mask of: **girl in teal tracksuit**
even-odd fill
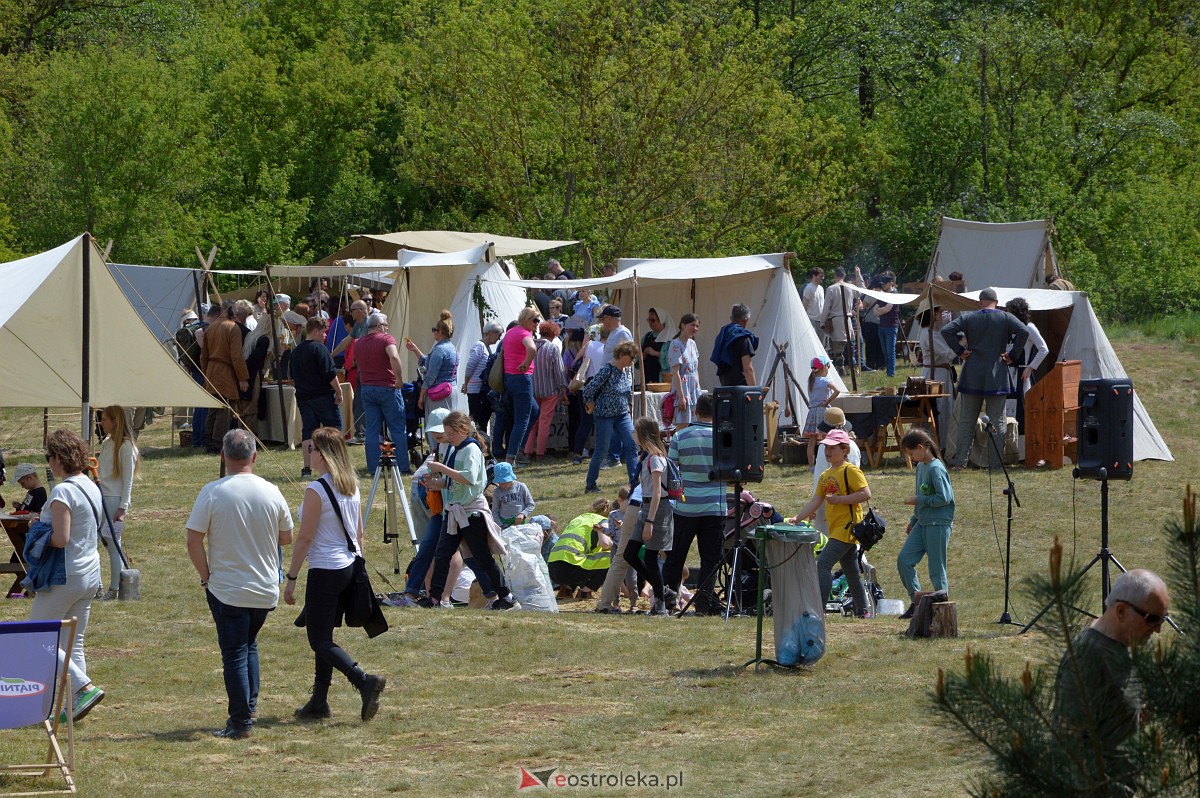
[[[947,550],[955,508],[954,494],[946,468],[938,456],[936,447],[928,433],[922,429],[912,429],[902,437],[901,446],[907,455],[916,465],[916,483],[915,495],[905,500],[906,504],[914,506],[914,512],[905,531],[906,539],[897,557],[897,566],[901,582],[908,591],[911,600],[920,587],[915,567],[923,557],[928,556],[928,572],[934,591],[948,591],[946,566]]]

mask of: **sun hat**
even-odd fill
[[[543,530],[548,532],[552,530],[554,522],[547,516],[543,515],[537,515],[530,518],[530,523],[535,523],[542,527]]]
[[[842,444],[851,444],[852,442],[848,435],[844,430],[838,429],[832,429],[820,443],[826,446]]]
[[[827,432],[835,428],[839,428],[846,423],[846,418],[842,409],[837,407],[830,407],[825,409],[822,421],[817,424],[818,431]]]
[[[17,464],[13,470],[13,479],[17,481],[25,477],[36,475],[37,471],[36,467],[31,463],[24,462],[26,463]]]
[[[505,462],[498,462],[494,468],[494,473],[493,482],[498,484],[515,481],[515,473],[512,464]]]
[[[291,299],[289,295],[281,293],[276,293],[274,297],[274,303],[279,304],[285,303],[291,305]]]
[[[182,315],[181,321],[183,322],[194,321],[198,320],[198,316],[194,311],[190,309],[186,309]]]
[[[444,422],[451,411],[446,408],[437,408],[430,412],[425,428],[425,433],[444,433]]]
[[[811,370],[816,371],[829,366],[830,362],[828,358],[824,356],[814,356],[811,361]]]

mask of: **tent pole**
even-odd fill
[[[92,238],[90,232],[84,232],[83,237],[82,280],[82,337],[81,410],[81,437],[87,442],[91,443],[90,404],[90,281]]]
[[[646,368],[644,354],[641,350],[641,339],[639,321],[639,289],[637,280],[636,271],[632,274],[633,294],[634,330],[634,340],[639,350],[639,361],[641,369],[641,394],[643,415],[648,415]]]
[[[285,441],[289,439],[287,428],[289,423],[284,400],[284,387],[281,375],[282,353],[279,343],[277,326],[274,315],[275,303],[275,293],[271,279],[270,266],[266,265],[264,270],[267,283],[269,311],[265,320],[270,323],[270,332],[275,356],[273,361],[274,367],[274,374],[278,389],[277,393],[283,437]]]
[[[843,317],[847,338],[845,351],[850,353],[850,372],[852,380],[852,387],[854,391],[858,391],[856,363],[859,341],[851,339],[851,333],[857,333],[858,327],[856,323],[852,325],[849,305],[847,305],[848,293],[846,286],[842,284],[839,288],[843,306]]]

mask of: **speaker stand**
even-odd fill
[[[1113,554],[1109,546],[1108,471],[1104,468],[1099,468],[1096,473],[1101,482],[1101,547],[1096,555],[1065,587],[1070,587],[1082,578],[1097,563],[1101,563],[1101,582],[1102,608],[1105,604],[1110,588],[1110,562],[1116,565],[1123,573],[1128,571]],[[1052,605],[1047,603],[1021,631],[1021,635],[1030,630],[1044,614],[1051,609]],[[1073,472],[1073,477],[1078,480],[1082,474],[1077,467]]]
[[[1010,609],[1011,545],[1014,513],[1014,502],[1018,509],[1021,505],[1016,492],[1016,487],[1004,462],[1002,452],[997,442],[998,433],[990,422],[986,425],[986,433],[1006,481],[1006,487],[1003,492],[1007,498],[1006,542],[1004,574],[1004,603],[1002,614],[996,623],[1002,625],[1020,625],[1012,620]]]
[[[737,600],[739,613],[743,611],[742,602],[740,572],[743,555],[748,555],[742,523],[743,518],[742,483],[735,478],[734,487],[736,507],[735,512],[735,543],[732,556],[732,562],[729,580],[727,584],[726,606],[724,615],[724,619],[728,621],[733,606],[735,591],[738,596]]]

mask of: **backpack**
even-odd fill
[[[668,457],[666,460],[666,469],[664,475],[664,483],[667,493],[669,499],[676,500],[685,500],[682,480],[680,471],[676,463]]]
[[[681,475],[678,466],[674,461],[665,457],[666,465],[662,479],[667,498],[673,500],[684,500],[684,493]],[[639,459],[639,469],[644,466],[649,457],[644,457]],[[644,497],[643,502],[649,502]]]
[[[195,336],[196,331],[204,326],[202,322],[194,322],[178,329],[174,336],[176,345],[178,362],[186,369],[199,371],[201,359],[200,346]]]
[[[490,354],[484,366],[484,374],[489,388],[499,394],[503,394],[505,390],[504,383],[504,362],[502,348],[503,344],[499,341],[495,351]]]

